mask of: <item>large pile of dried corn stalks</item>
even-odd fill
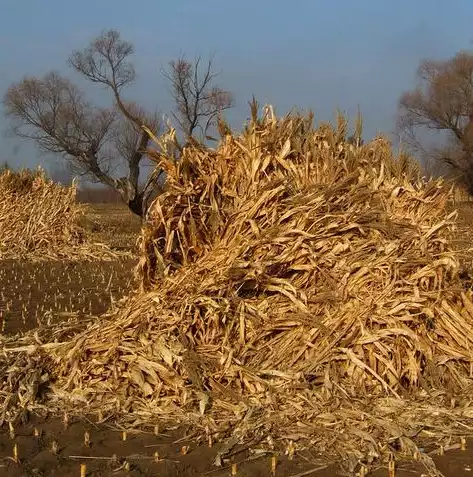
[[[49,372],[53,390],[49,403],[78,405],[103,414],[125,413],[134,424],[173,420],[191,423],[216,438],[264,439],[315,445],[318,450],[341,455],[350,471],[362,462],[369,464],[387,450],[413,455],[424,438],[456,440],[472,431],[473,408],[468,398],[473,358],[473,305],[470,294],[461,290],[456,254],[448,245],[456,217],[444,209],[449,192],[440,181],[423,182],[415,165],[405,156],[394,157],[389,143],[381,137],[365,145],[346,141],[347,123],[341,118],[336,129],[323,125],[314,130],[311,118],[292,114],[280,120],[269,107],[260,119],[254,106],[252,121],[238,137],[221,125],[223,139],[216,150],[190,145],[177,163],[166,155],[166,142],[161,142],[161,151],[149,153],[167,172],[167,191],[154,202],[141,238],[142,256],[139,268],[143,289],[128,301],[114,317],[105,318],[63,345],[49,345],[31,355],[18,354],[18,363],[34,360]],[[5,374],[6,383],[27,402],[27,392],[21,387],[27,376],[20,364]],[[424,453],[423,460],[429,467],[431,460]]]
[[[17,172],[6,170],[0,174],[0,259],[13,258],[45,259],[79,258],[83,259],[112,258],[116,255],[105,245],[88,243],[84,231],[79,224],[80,220],[84,213],[83,207],[76,203],[76,184],[68,188],[50,180],[42,170],[33,171],[25,169]]]

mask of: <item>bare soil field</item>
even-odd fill
[[[62,419],[47,416],[31,416],[22,426],[12,430],[4,426],[0,433],[0,476],[22,477],[79,476],[216,476],[232,475],[232,471],[240,476],[264,476],[269,475],[302,477],[308,475],[323,477],[340,475],[336,468],[325,466],[322,458],[308,451],[295,454],[291,461],[282,453],[255,453],[257,444],[250,448],[235,448],[220,468],[213,464],[221,446],[198,445],[193,438],[193,430],[186,428],[159,428],[159,432],[124,433],[110,422],[101,422],[94,416],[65,424]],[[31,263],[12,260],[0,262],[0,310],[2,333],[15,334],[74,316],[89,318],[104,312],[117,300],[129,293],[133,286],[133,269],[136,259],[122,259],[117,261],[95,263],[65,262]],[[135,250],[139,222],[124,207],[108,204],[94,207],[87,218],[86,226],[98,242],[104,242],[119,250]],[[434,449],[432,456],[440,471],[447,477],[471,475],[473,467],[473,442],[468,441],[466,450],[461,451],[456,444],[442,456]],[[457,204],[460,214],[458,246],[467,250],[471,244],[473,221],[473,206],[469,203]],[[396,477],[421,476],[426,471],[415,461],[397,464]],[[386,465],[368,475],[389,476]],[[465,266],[469,269],[471,253],[465,251]]]
[[[93,316],[106,312],[114,300],[120,298],[129,290],[132,280],[131,272],[136,260],[129,259],[116,261],[94,263],[68,262],[32,263],[16,260],[3,261],[0,270],[0,278],[3,296],[1,302],[2,329],[4,333],[13,334],[44,325],[49,325],[72,315]]]

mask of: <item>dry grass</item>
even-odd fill
[[[84,214],[84,208],[76,203],[76,186],[65,187],[49,180],[42,170],[34,171],[24,170],[17,172],[7,171],[0,174],[0,259],[11,258],[46,259],[84,259],[88,260],[117,258],[115,254],[105,244],[89,243],[80,222]]]
[[[412,456],[425,438],[437,442],[471,434],[473,409],[467,396],[472,383],[473,305],[470,293],[462,291],[457,253],[449,243],[455,228],[455,214],[445,210],[450,191],[441,181],[425,182],[407,156],[393,157],[390,144],[381,137],[362,147],[346,144],[346,123],[341,117],[337,129],[324,125],[314,131],[310,118],[294,115],[278,120],[269,108],[261,119],[253,108],[253,120],[240,137],[227,131],[217,151],[190,145],[177,164],[163,152],[149,152],[167,171],[167,191],[154,202],[141,238],[142,258],[138,269],[143,290],[125,302],[115,315],[105,318],[63,344],[50,343],[38,348],[29,337],[22,338],[25,348],[7,351],[4,367],[5,419],[16,419],[19,409],[33,405],[36,395],[25,390],[25,383],[51,382],[48,406],[86,406],[86,410],[125,416],[130,425],[151,424],[157,419],[187,421],[217,440],[233,436],[236,440],[298,441],[345,460],[346,468],[353,472],[361,462],[370,463],[389,452]],[[430,457],[422,454],[423,463],[434,473]]]

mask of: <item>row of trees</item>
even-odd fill
[[[125,98],[124,90],[135,82],[135,70],[131,60],[134,53],[133,45],[121,39],[119,32],[110,29],[95,38],[85,49],[73,52],[69,59],[69,66],[89,82],[107,88],[113,101],[111,107],[101,107],[91,104],[75,83],[55,72],[50,72],[41,78],[27,77],[9,87],[4,97],[5,112],[10,119],[13,132],[20,137],[32,140],[43,150],[61,155],[74,173],[103,184],[116,191],[134,214],[143,216],[151,198],[159,191],[163,173],[148,173],[142,178],[150,135],[160,135],[162,125],[158,113]],[[434,172],[453,174],[473,196],[473,53],[461,52],[446,61],[425,60],[419,65],[416,88],[404,93],[399,100],[397,128],[402,140]],[[221,114],[234,105],[233,95],[215,84],[216,76],[211,59],[203,65],[200,58],[192,63],[182,57],[171,63],[163,73],[171,88],[175,109],[171,115],[180,133],[181,145],[191,140],[206,141]],[[119,172],[124,170],[126,174],[117,178]]]
[[[159,135],[163,126],[158,112],[125,98],[125,89],[135,82],[136,74],[132,59],[134,49],[132,44],[121,39],[119,32],[109,29],[97,37],[85,48],[72,53],[68,61],[69,66],[89,82],[107,89],[112,99],[112,106],[102,107],[91,104],[76,84],[59,73],[52,71],[40,78],[26,77],[9,87],[4,97],[5,113],[10,118],[12,132],[18,136],[34,141],[41,150],[62,156],[74,174],[105,185],[115,190],[133,213],[143,216],[152,197],[159,189],[163,174],[146,171],[146,151],[152,135]],[[213,70],[212,58],[204,65],[199,57],[194,63],[182,57],[169,63],[169,69],[163,70],[163,74],[170,84],[175,105],[172,118],[179,129],[182,143],[193,139],[201,141],[207,139],[220,114],[233,106],[234,100],[231,93],[222,89],[215,84],[217,73]]]
[[[415,88],[402,94],[399,101],[398,122],[397,127],[402,140],[407,144],[412,153],[422,160],[429,173],[448,175],[453,177],[473,195],[473,54],[463,50],[451,58],[443,61],[433,60],[425,60],[421,62],[417,71],[417,84]]]

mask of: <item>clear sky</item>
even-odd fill
[[[293,106],[315,110],[317,120],[331,120],[337,106],[353,117],[359,105],[364,116],[366,136],[370,137],[378,132],[390,132],[394,129],[397,100],[403,91],[413,86],[417,65],[422,58],[447,58],[461,49],[473,48],[473,2],[469,0],[270,0],[241,0],[234,2],[211,0],[138,1],[122,0],[0,0],[0,89],[2,97],[8,85],[27,75],[42,75],[52,68],[76,78],[65,63],[72,50],[84,47],[105,28],[119,29],[123,38],[134,43],[136,50],[135,64],[139,77],[129,96],[166,112],[172,107],[168,90],[158,70],[182,52],[190,58],[215,54],[215,66],[223,71],[219,79],[221,86],[234,92],[237,106],[229,117],[233,125],[238,128],[248,115],[248,101],[254,93],[261,103],[272,103],[281,115]],[[13,164],[30,166],[49,161],[39,156],[34,148],[2,135],[0,139],[0,161],[7,159]],[[0,116],[0,130],[5,130],[7,125],[2,112]]]

